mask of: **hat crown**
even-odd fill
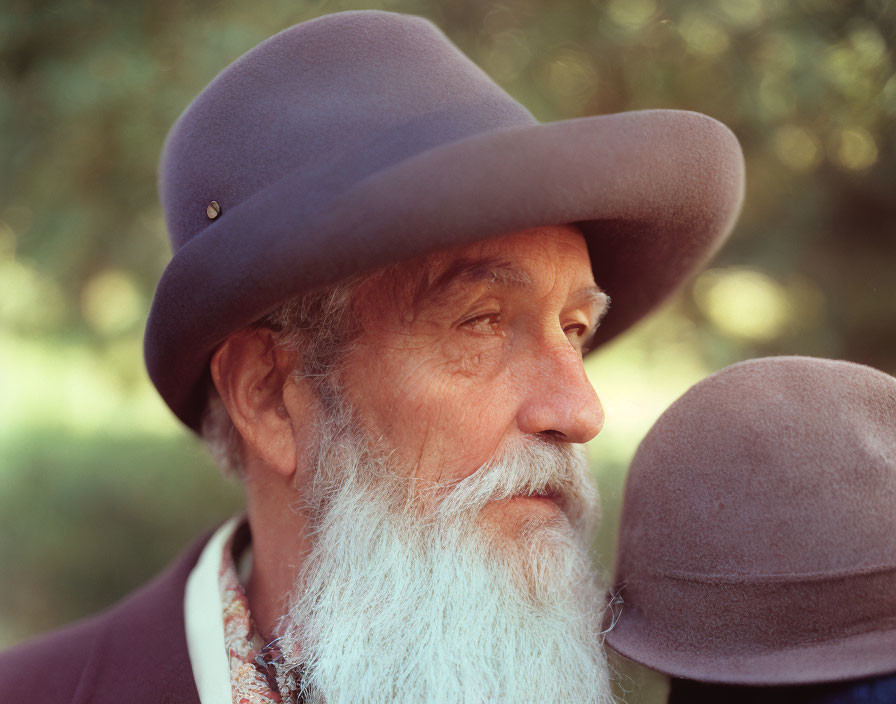
[[[220,204],[221,215],[214,223],[226,219],[227,212],[294,171],[306,174],[305,187],[325,199],[370,174],[430,148],[487,131],[535,123],[534,118],[453,45],[437,27],[423,18],[380,11],[355,11],[329,15],[291,27],[255,47],[220,73],[196,98],[177,121],[167,139],[160,171],[160,190],[173,249],[177,249],[212,224],[206,213],[211,200]],[[308,190],[296,196],[308,198]]]
[[[697,384],[664,413],[638,448],[628,479],[620,541],[621,569],[756,578],[847,572],[896,564],[896,379],[861,364],[785,356],[736,364]]]
[[[684,678],[735,684],[792,684],[850,679],[892,671],[896,663],[896,379],[876,370],[848,362],[780,356],[735,364],[693,386],[661,416],[638,448],[625,487],[615,582],[623,600],[622,612],[606,640],[614,649],[661,672]]]

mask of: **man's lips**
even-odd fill
[[[517,497],[542,501],[548,501],[553,503],[560,509],[565,512],[566,508],[566,502],[561,492],[549,489],[547,490],[530,494],[521,494]]]

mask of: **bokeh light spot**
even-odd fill
[[[116,270],[107,270],[91,278],[82,291],[81,302],[82,315],[90,327],[102,334],[111,335],[122,332],[133,326],[139,319],[143,311],[144,303],[135,283],[127,272]]]
[[[856,52],[860,64],[865,68],[872,68],[878,65],[885,57],[887,49],[886,42],[876,27],[869,24],[862,24],[853,28],[849,33],[849,39]]]
[[[11,258],[7,259],[0,258],[0,324],[14,329],[32,332],[43,331],[58,325],[64,316],[65,308],[64,298],[57,284],[51,279],[42,275],[37,271],[23,262]]]
[[[863,61],[859,53],[851,43],[844,41],[830,48],[826,54],[823,63],[825,77],[843,96],[855,101],[866,101],[871,98],[875,87],[875,82]]]
[[[880,94],[879,99],[881,106],[885,112],[892,116],[896,116],[896,74],[894,74],[888,80]]]
[[[697,54],[711,56],[720,54],[727,50],[730,42],[729,37],[724,28],[717,23],[695,12],[690,12],[685,15],[679,26],[679,32],[690,49]]]
[[[857,171],[868,169],[878,160],[878,150],[874,138],[867,130],[860,128],[849,128],[841,131],[838,137],[834,157],[838,164],[848,170]]]
[[[728,24],[742,30],[748,30],[757,28],[762,22],[764,17],[763,7],[759,0],[718,0],[717,3],[725,18]]]
[[[568,48],[557,54],[547,67],[546,73],[544,77],[547,87],[563,109],[571,113],[581,110],[591,97],[598,81],[597,74],[588,56],[578,48]]]
[[[531,53],[525,34],[519,30],[507,30],[499,33],[492,38],[491,46],[484,52],[483,61],[484,67],[492,78],[500,82],[508,82],[514,80],[530,61]]]
[[[627,30],[636,31],[640,29],[649,22],[658,9],[654,0],[611,0],[607,7],[607,11],[610,18],[614,23]]]
[[[792,315],[785,288],[771,277],[754,269],[733,267],[706,271],[695,281],[694,294],[698,306],[716,328],[728,336],[753,341],[768,341],[780,336],[790,322]]]
[[[808,171],[815,168],[821,161],[822,153],[820,145],[815,136],[808,130],[802,127],[791,125],[775,129],[773,141],[775,153],[783,164],[796,171]]]

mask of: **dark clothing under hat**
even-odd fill
[[[704,683],[692,680],[672,679],[667,704],[896,704],[896,674],[853,681],[807,685],[768,687],[753,687]]]

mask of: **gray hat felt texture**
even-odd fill
[[[774,357],[737,363],[696,384],[661,416],[639,446],[627,476],[622,509],[615,588],[623,603],[607,644],[629,658],[672,676],[710,682],[753,685],[781,685],[846,680],[896,672],[896,379],[870,367],[847,362],[801,357]]]
[[[718,121],[696,113],[666,110],[632,112],[541,124],[470,61],[429,20],[375,10],[332,14],[296,25],[263,42],[222,71],[192,102],[170,131],[161,160],[159,187],[174,254],[158,285],[145,333],[145,356],[151,379],[175,414],[194,430],[200,426],[210,355],[228,335],[262,317],[288,298],[354,274],[427,253],[543,225],[580,223],[587,239],[596,281],[613,298],[613,309],[603,324],[597,342],[608,341],[656,306],[713,253],[733,226],[743,195],[743,158],[736,137]]]

